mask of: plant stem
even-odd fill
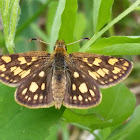
[[[134,10],[135,10],[136,7],[140,4],[140,0],[138,0],[128,8],[122,13],[113,20],[108,24],[100,31],[96,34],[94,34],[94,35],[91,39],[91,40],[86,43],[86,44],[78,51],[83,52],[87,51],[94,42],[100,37],[102,36],[100,35],[102,35],[111,27],[127,15]]]

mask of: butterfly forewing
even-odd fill
[[[79,108],[83,109],[88,108],[95,106],[99,104],[101,100],[101,96],[102,97],[99,89],[96,85],[92,78],[80,72],[81,71],[74,67],[73,67],[70,65],[68,65],[67,78],[67,90],[64,96],[64,100],[63,102],[64,106],[71,108]]]
[[[106,88],[114,85],[118,83],[128,76],[132,69],[132,63],[129,61],[125,59],[121,58],[114,57],[108,56],[99,55],[87,53],[72,53],[71,56],[71,63],[76,67],[83,73],[86,75],[90,76],[98,86],[102,88]]]
[[[49,107],[53,105],[54,105],[53,100],[53,98],[51,88],[51,82],[52,72],[52,68],[48,66],[49,67],[44,67],[40,69],[34,73],[31,74],[18,88],[15,94],[15,100],[20,104],[29,108],[40,108]]]
[[[8,85],[14,86],[18,86],[22,81],[25,81],[26,77],[27,77],[33,73],[38,69],[41,68],[46,62],[46,66],[48,61],[49,63],[49,60],[50,54],[42,51],[43,52],[31,52],[23,53],[8,55],[1,55],[0,58],[0,80],[4,83]]]

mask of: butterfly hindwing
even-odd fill
[[[99,89],[95,83],[92,79],[92,78],[82,73],[77,69],[72,67],[69,64],[67,74],[67,90],[64,96],[64,98],[63,105],[70,108],[79,108],[83,109],[95,106],[99,104],[101,100],[102,97]]]
[[[40,108],[49,107],[53,105],[54,105],[53,100],[53,98],[51,88],[51,84],[52,70],[51,68],[43,67],[31,75],[20,85],[19,85],[15,94],[15,100],[20,104],[29,108]]]
[[[45,64],[45,63],[49,62],[49,60],[50,54],[42,51],[43,52],[31,52],[15,54],[7,55],[1,55],[0,58],[0,81],[1,81],[6,84],[12,86],[17,86],[30,75]]]
[[[113,57],[109,56],[99,55],[87,53],[73,53],[70,55],[71,63],[71,64],[75,66],[77,68],[83,73],[86,75],[89,75],[95,82],[98,86],[102,88],[106,88],[114,85],[120,82],[128,76],[131,71],[133,66],[131,62],[125,59],[121,58]]]

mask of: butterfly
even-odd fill
[[[69,54],[67,52],[66,46],[63,40],[58,40],[55,45],[53,53],[49,53],[44,51],[39,51],[22,53],[6,55],[0,55],[0,81],[5,84],[10,86],[17,87],[15,94],[15,99],[19,104],[29,108],[47,108],[53,106],[58,109],[63,105],[68,108],[87,109],[96,106],[100,103],[102,99],[102,95],[99,88],[107,88],[117,84],[123,80],[129,75],[133,67],[133,63],[123,58],[120,58],[109,56],[100,55],[88,53],[77,52]]]

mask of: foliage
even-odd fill
[[[68,46],[68,52],[73,52],[80,51],[108,55],[135,55],[140,54],[140,37],[135,34],[127,36],[117,35],[115,28],[116,24],[120,24],[121,19],[125,21],[127,15],[135,10],[140,3],[140,0],[137,0],[134,4],[128,3],[129,7],[115,18],[112,19],[113,15],[113,6],[118,5],[112,0],[93,0],[88,1],[84,0],[76,1],[64,0],[54,1],[56,0],[28,1],[21,1],[19,6],[19,0],[0,0],[0,9],[3,25],[3,33],[0,31],[0,48],[3,49],[3,53],[7,53],[7,50],[12,54],[15,49],[15,52],[24,52],[32,50],[38,50],[42,49],[40,44],[34,42],[30,43],[27,42],[28,39],[35,37],[54,44],[57,39],[64,39],[66,44],[84,37],[92,37],[81,49],[79,44]],[[68,122],[82,129],[85,129],[94,134],[94,130],[100,129],[96,135],[96,139],[106,139],[110,140],[121,139],[129,139],[135,136],[135,140],[139,138],[140,135],[138,130],[140,126],[140,119],[140,109],[139,105],[135,110],[135,97],[122,83],[110,88],[102,90],[103,99],[100,105],[90,109],[84,110],[68,109],[63,107],[59,110],[54,109],[54,107],[47,109],[28,109],[17,104],[15,102],[13,98],[14,89],[1,84],[0,87],[0,139],[4,139],[8,140],[13,139],[18,139],[22,140],[29,139],[39,140],[46,139],[56,139],[56,131],[61,128],[64,133],[63,137],[68,140],[68,135],[66,130],[62,129]],[[39,22],[43,20],[39,17],[44,16],[46,24],[42,27]],[[51,52],[53,49],[53,45],[44,49]],[[131,21],[130,27],[131,29],[134,22],[130,16]],[[4,37],[5,39],[7,49],[4,46]],[[130,119],[124,124],[122,123],[130,117]],[[43,30],[43,31],[36,25],[39,24]],[[124,32],[123,27],[120,31]],[[107,39],[106,36],[110,36]],[[15,39],[15,45],[13,44]]]

